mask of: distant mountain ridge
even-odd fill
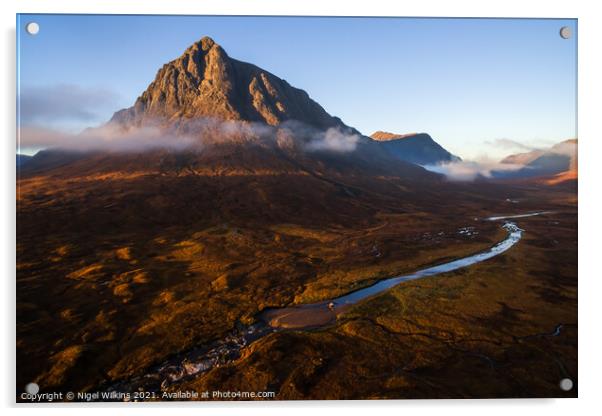
[[[398,134],[382,131],[375,131],[370,137],[375,140],[380,141],[387,141],[406,138],[414,136],[415,136],[419,133],[412,132],[414,133]]]
[[[373,140],[375,140],[392,155],[397,158],[404,161],[420,165],[433,165],[453,162],[462,160],[459,157],[454,155],[441,146],[429,135],[425,133],[420,133],[398,134],[381,131],[377,131],[370,136]]]
[[[536,178],[546,178],[553,183],[557,183],[566,179],[576,179],[577,175],[578,154],[577,149],[578,144],[577,139],[570,139],[559,143],[547,149],[538,149],[528,152],[510,155],[502,160],[501,163],[518,165],[520,166],[517,170],[492,171],[492,176],[496,178],[513,179]]]

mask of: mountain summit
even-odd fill
[[[288,120],[296,120],[320,129],[335,127],[350,129],[339,119],[330,115],[304,91],[294,87],[284,80],[254,65],[233,59],[211,37],[204,37],[199,41],[193,44],[178,58],[164,65],[158,72],[154,80],[136,101],[132,107],[116,112],[111,121],[128,125],[140,125],[146,121],[157,120],[164,122],[172,122],[201,117],[208,117],[226,120],[237,120],[261,122],[274,126]]]
[[[303,90],[294,87],[282,79],[254,65],[233,59],[212,38],[204,37],[185,50],[180,57],[162,66],[154,79],[131,107],[116,112],[107,125],[85,132],[91,138],[109,136],[111,145],[121,140],[133,142],[133,148],[143,150],[133,158],[132,152],[107,155],[101,151],[91,154],[58,151],[43,152],[26,165],[29,174],[59,167],[68,175],[85,173],[140,171],[162,174],[223,175],[286,175],[292,178],[308,175],[331,184],[341,175],[358,178],[367,190],[381,185],[379,177],[396,177],[411,181],[439,181],[440,176],[393,155],[378,142],[366,137],[329,114]],[[350,189],[337,184],[338,189]]]

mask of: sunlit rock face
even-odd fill
[[[212,117],[225,120],[238,120],[262,122],[274,126],[289,120],[295,120],[320,129],[335,127],[349,129],[341,120],[330,115],[303,90],[294,87],[284,80],[254,65],[230,58],[223,48],[208,37],[204,37],[199,41],[193,44],[178,58],[164,65],[158,72],[155,79],[130,108],[119,111],[113,116],[112,122],[137,125],[149,120],[175,121],[203,117]]]

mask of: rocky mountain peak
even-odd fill
[[[154,80],[130,108],[118,111],[110,121],[126,125],[139,125],[147,122],[162,123],[179,122],[196,118],[210,118],[261,122],[271,125],[277,125],[285,121],[294,120],[322,129],[337,127],[353,130],[342,123],[340,119],[331,116],[303,90],[293,87],[284,80],[255,65],[233,59],[211,38],[206,36],[189,46],[180,57],[164,65],[158,72]]]

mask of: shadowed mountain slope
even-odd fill
[[[421,165],[431,165],[462,160],[460,158],[452,154],[432,139],[431,135],[424,133],[396,134],[378,131],[371,135],[371,138],[375,140],[393,156],[401,160]]]

